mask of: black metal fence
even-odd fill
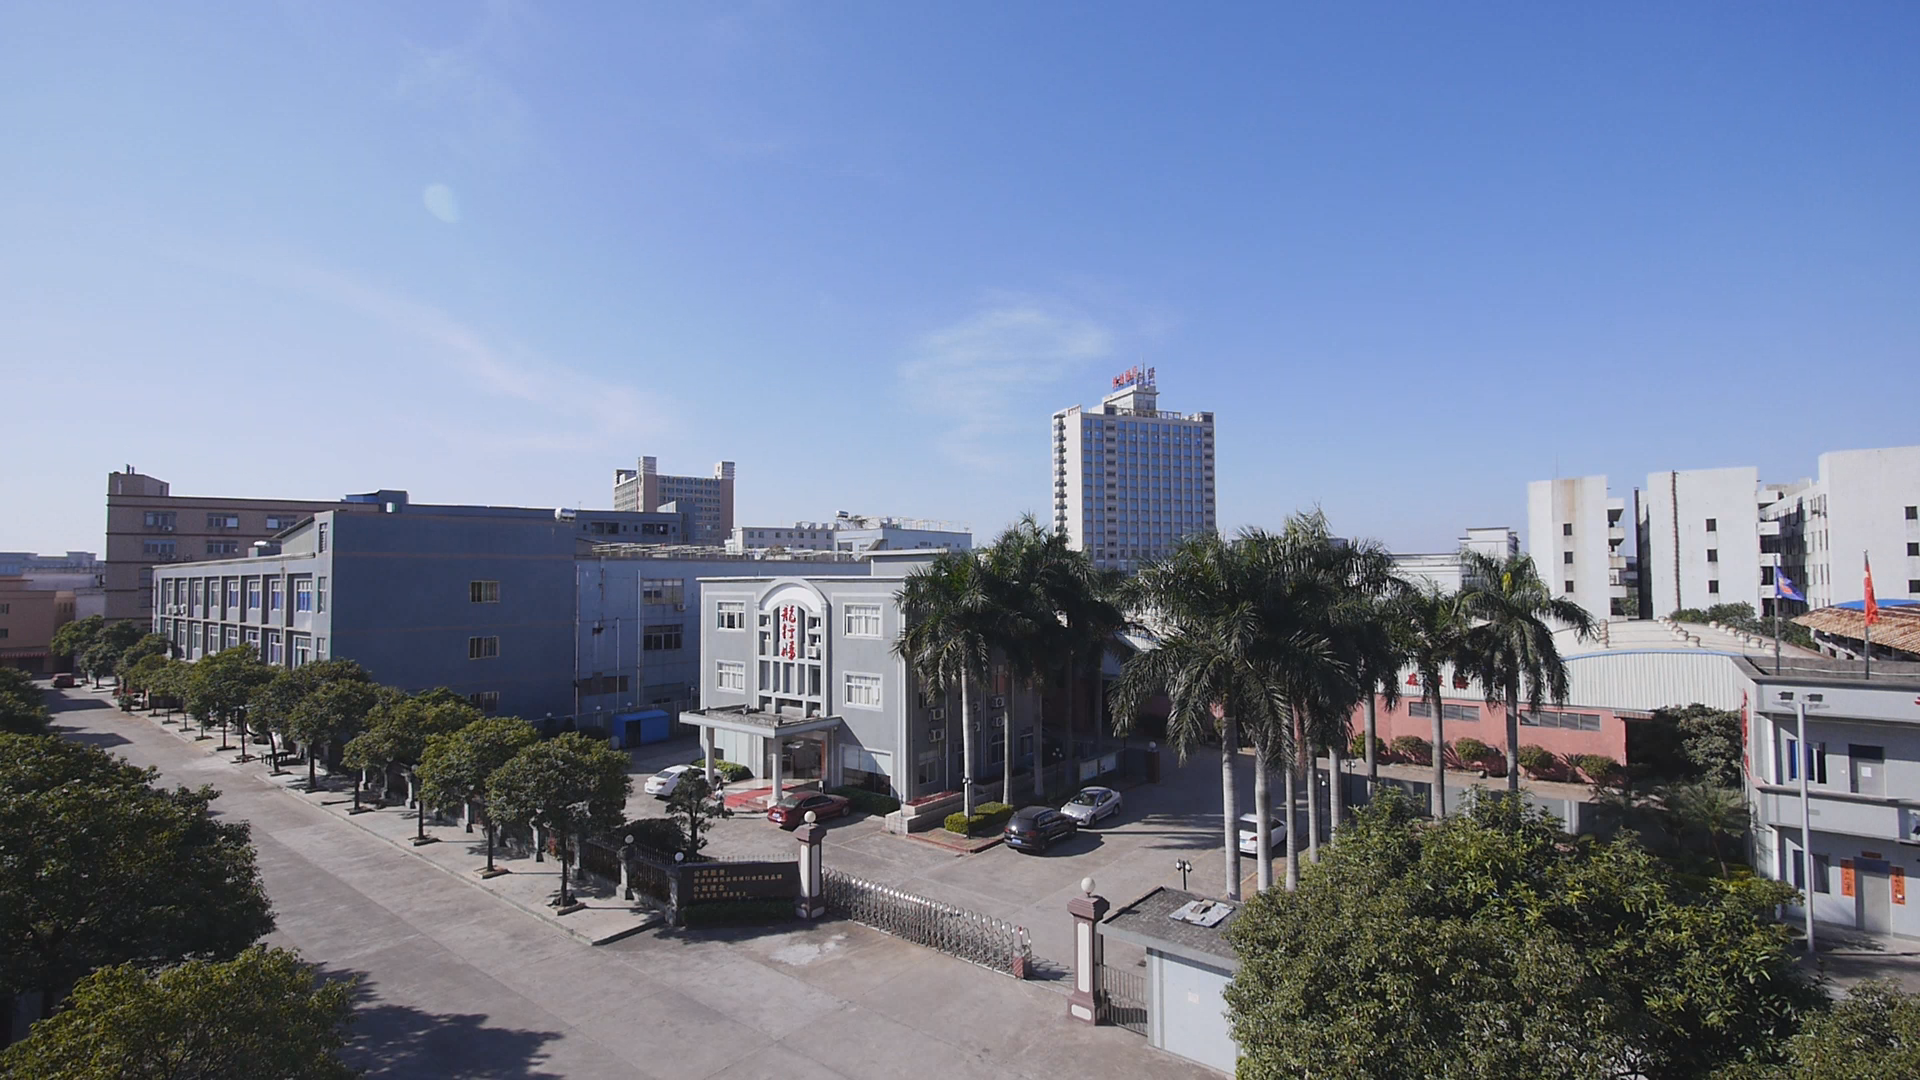
[[[1113,1024],[1144,1036],[1148,1036],[1148,994],[1145,972],[1136,968],[1119,968],[1101,964],[1098,983],[1100,989],[1095,1001],[1098,1022]]]
[[[1017,978],[1024,978],[1032,968],[1033,956],[1027,932],[1020,926],[823,867],[823,884],[828,912],[857,921],[897,937]]]

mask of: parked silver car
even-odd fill
[[[1103,819],[1117,815],[1121,808],[1122,800],[1120,793],[1110,788],[1099,786],[1089,786],[1078,792],[1061,807],[1061,811],[1082,826],[1092,825]]]

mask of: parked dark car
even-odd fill
[[[53,676],[52,685],[55,688],[71,688],[76,685],[76,681],[73,675],[69,673],[60,673]]]
[[[800,792],[786,795],[766,812],[768,819],[781,826],[798,825],[804,821],[807,811],[815,812],[817,822],[844,815],[849,812],[850,800],[843,796],[811,792]]]
[[[1051,807],[1041,806],[1030,806],[1018,810],[1008,821],[1003,836],[1007,846],[1016,850],[1039,853],[1044,852],[1055,842],[1073,837],[1079,826],[1074,819]]]

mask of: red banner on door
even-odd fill
[[[1841,895],[1847,897],[1855,897],[1856,885],[1854,863],[1851,859],[1841,861]]]
[[[1890,871],[1890,883],[1892,902],[1897,905],[1904,905],[1906,898],[1904,868],[1894,867]]]

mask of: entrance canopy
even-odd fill
[[[767,737],[795,735],[832,730],[842,724],[839,716],[822,716],[804,717],[786,713],[768,712],[743,706],[684,711],[679,716],[682,723],[690,726]]]

